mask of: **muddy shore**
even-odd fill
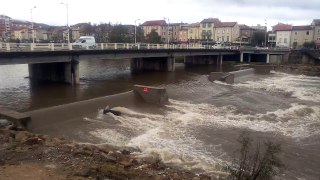
[[[105,144],[101,145],[80,144],[59,138],[53,138],[46,136],[32,133],[25,131],[21,131],[5,129],[0,129],[0,175],[1,179],[22,179],[26,180],[30,179],[34,180],[39,179],[160,179],[211,179],[209,176],[193,173],[189,171],[165,165],[158,159],[140,158],[135,155],[139,150],[135,149],[114,147]]]

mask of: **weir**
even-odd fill
[[[252,68],[241,70],[229,72],[211,72],[208,78],[210,82],[211,81],[215,81],[216,80],[228,83],[229,84],[230,84],[234,83],[234,79],[237,78],[248,75],[255,74],[269,74],[270,72],[274,67],[271,65],[256,65]]]

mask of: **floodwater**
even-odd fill
[[[223,173],[223,167],[232,161],[233,153],[240,147],[236,140],[241,132],[248,131],[256,142],[263,142],[267,140],[281,144],[282,148],[281,158],[286,168],[278,175],[277,179],[304,179],[319,180],[320,173],[320,78],[298,75],[293,75],[274,72],[269,75],[253,75],[237,79],[233,85],[217,82],[208,82],[206,74],[217,69],[205,67],[190,68],[178,67],[176,72],[147,73],[134,75],[130,73],[129,61],[122,61],[85,61],[80,63],[81,85],[74,87],[59,84],[31,87],[29,83],[27,66],[23,65],[0,67],[0,105],[19,110],[29,110],[114,94],[118,94],[106,99],[106,103],[115,109],[122,112],[122,116],[115,116],[111,114],[103,115],[102,111],[103,107],[95,109],[93,113],[81,116],[72,121],[61,122],[56,126],[50,126],[45,128],[37,127],[39,132],[71,138],[79,142],[104,143],[120,146],[127,146],[138,147],[142,152],[138,155],[145,156],[156,156],[166,163],[175,165],[199,172],[204,172],[214,176]],[[164,106],[145,105],[133,102],[130,93],[120,94],[132,89],[132,84],[142,84],[166,87],[171,102]]]

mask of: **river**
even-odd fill
[[[53,135],[68,137],[80,142],[101,143],[107,143],[112,145],[137,147],[142,150],[141,156],[156,156],[166,163],[180,166],[189,169],[214,175],[218,174],[223,171],[223,166],[231,162],[233,154],[238,147],[237,138],[242,131],[248,131],[255,141],[263,142],[267,139],[281,144],[282,148],[281,158],[285,165],[285,169],[278,175],[277,179],[320,179],[320,78],[300,75],[295,75],[273,72],[269,75],[254,75],[237,79],[235,83],[231,85],[219,82],[208,82],[207,73],[218,69],[209,67],[186,68],[182,65],[178,65],[176,72],[151,72],[140,74],[131,74],[129,61],[125,60],[116,61],[82,61],[80,64],[81,84],[74,87],[62,84],[50,84],[33,87],[29,83],[27,65],[0,66],[0,106],[23,111],[27,111],[77,101],[116,94],[108,103],[113,108],[122,112],[122,116],[115,116],[111,114],[103,115],[102,109],[96,109],[95,113],[82,117],[67,124],[60,123],[57,127],[51,126],[43,131]],[[130,90],[133,84],[155,85],[166,87],[171,102],[165,106],[140,105],[133,103],[127,94],[118,94]]]

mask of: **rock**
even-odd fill
[[[109,154],[101,153],[101,154],[107,161],[112,162],[116,162],[117,160],[117,158]]]
[[[35,136],[31,133],[26,131],[18,131],[15,136],[15,141],[20,142],[26,141],[27,139],[33,136]]]
[[[33,137],[29,138],[23,142],[24,144],[28,145],[43,144],[44,143],[43,139],[42,139],[38,137]]]
[[[11,127],[12,125],[13,127],[13,123],[10,121],[6,119],[0,119],[0,128],[6,128],[6,129]]]
[[[132,159],[128,160],[124,160],[118,163],[121,165],[125,168],[127,168],[133,165],[132,163]]]

